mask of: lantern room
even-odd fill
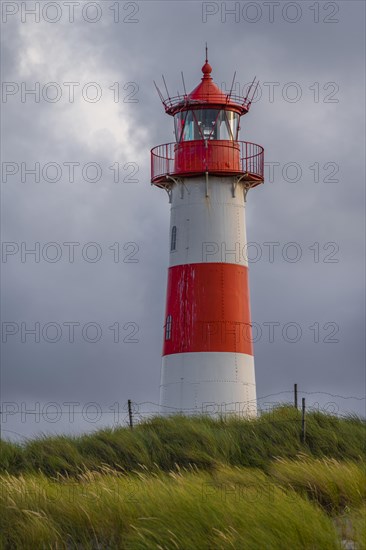
[[[174,178],[196,176],[202,174],[224,176],[234,175],[247,182],[248,188],[263,183],[263,147],[249,142],[239,141],[240,118],[248,112],[255,92],[249,97],[254,84],[253,82],[246,97],[238,97],[230,93],[226,94],[214,83],[211,75],[212,69],[206,57],[206,61],[202,68],[203,75],[199,84],[191,93],[170,97],[164,80],[167,94],[165,98],[157,86],[158,92],[167,113],[173,117],[176,142],[157,146],[151,150],[151,182],[159,187],[170,188]]]
[[[233,141],[238,139],[239,125],[239,114],[233,111],[229,111],[222,109],[201,108],[178,112],[174,117],[175,135],[177,142],[199,140],[201,139],[206,140],[229,140]]]

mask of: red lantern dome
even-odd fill
[[[174,116],[177,112],[191,108],[199,108],[201,107],[212,108],[214,105],[228,110],[232,110],[242,115],[246,114],[250,108],[251,102],[248,97],[254,84],[254,81],[250,88],[246,97],[237,96],[231,93],[226,94],[215,84],[211,76],[212,68],[207,59],[202,68],[203,77],[198,85],[193,91],[188,94],[165,98],[160,94],[163,103],[167,114]]]

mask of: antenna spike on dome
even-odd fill
[[[208,46],[206,41],[205,46],[205,63],[208,63]]]

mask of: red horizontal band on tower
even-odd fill
[[[163,355],[193,352],[233,352],[253,355],[253,349],[249,298],[248,267],[225,263],[198,263],[196,264],[179,265],[169,268],[167,292],[166,321],[163,350]]]

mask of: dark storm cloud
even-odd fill
[[[192,89],[199,81],[206,40],[215,81],[229,89],[234,69],[240,89],[257,75],[262,84],[262,95],[243,122],[241,138],[264,145],[267,161],[275,164],[273,181],[249,193],[247,206],[248,240],[258,245],[262,256],[250,264],[252,319],[263,332],[255,344],[258,397],[289,390],[296,381],[304,391],[361,396],[364,390],[363,305],[364,213],[363,160],[360,154],[363,131],[361,112],[363,102],[363,3],[337,1],[339,23],[322,22],[329,14],[319,4],[319,23],[315,23],[311,3],[301,1],[302,16],[296,24],[284,20],[282,9],[271,24],[262,5],[262,16],[255,24],[229,16],[223,24],[220,3],[211,3],[212,10],[220,9],[203,23],[201,2],[140,2],[136,23],[113,23],[112,3],[104,2],[101,21],[91,24],[76,14],[74,24],[64,17],[57,23],[21,21],[18,13],[4,22],[3,79],[8,82],[34,84],[59,83],[63,94],[59,102],[35,101],[29,96],[23,104],[18,93],[2,104],[4,144],[2,162],[26,163],[28,168],[38,161],[41,168],[51,161],[62,167],[60,181],[36,181],[30,174],[22,184],[20,171],[2,184],[2,239],[20,247],[3,265],[2,320],[15,323],[20,332],[8,338],[2,353],[2,401],[29,404],[51,402],[99,402],[104,409],[116,402],[123,404],[128,400],[157,402],[166,277],[169,207],[166,194],[149,185],[149,148],[173,140],[172,120],[165,115],[153,85],[163,71],[172,94],[182,87],[179,71],[183,70],[187,89]],[[42,333],[38,344],[30,334],[22,344],[22,322],[29,328],[53,322],[62,327],[61,339],[53,344]],[[29,436],[41,428],[27,416],[22,424],[14,414],[3,427]],[[334,400],[344,410],[363,411],[363,401],[349,401],[318,395],[308,398],[323,404]],[[100,101],[89,104],[79,92],[87,82],[97,82],[104,93]],[[72,425],[66,421],[40,426],[50,431],[92,427],[78,418]],[[21,262],[21,242],[31,247],[40,242],[40,263],[29,256]],[[121,100],[137,89],[137,103],[113,102],[114,92],[108,88],[118,81]],[[82,168],[91,161],[102,168],[102,177],[93,184],[93,169],[83,178]],[[101,327],[102,336],[95,344],[85,340],[94,338],[93,327],[83,338],[82,327],[91,322]],[[121,180],[139,168],[132,181],[114,182],[113,164],[119,162]],[[61,250],[60,260],[53,263],[42,257],[60,252],[56,247],[43,250],[44,243],[56,242]],[[74,104],[68,101],[66,82],[77,82]],[[287,83],[296,83],[302,97],[294,103],[282,97],[297,91]],[[75,181],[71,183],[67,164],[76,161]],[[69,260],[70,246],[62,243],[76,243],[74,263]],[[69,322],[75,322],[75,341],[70,343]],[[300,246],[301,259],[292,261],[296,249],[287,243]],[[99,261],[91,263],[88,254],[103,253]],[[292,341],[296,326],[302,333],[297,343]],[[120,328],[119,342],[114,342],[116,322]],[[337,103],[324,102],[332,91]],[[130,13],[121,2],[121,17]],[[300,166],[301,177],[296,181],[295,166]],[[93,241],[99,248],[82,248]],[[274,93],[273,102],[268,98],[271,85]]]

